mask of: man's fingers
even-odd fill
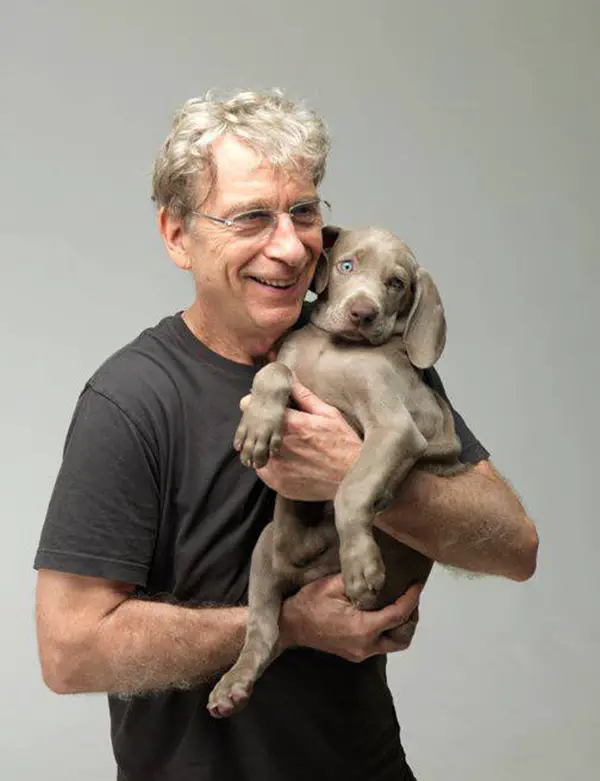
[[[323,401],[311,391],[300,383],[293,372],[293,379],[291,389],[291,396],[303,412],[329,417],[334,413],[338,413],[336,409]]]
[[[347,602],[343,580],[341,573],[338,573],[330,575],[319,578],[322,590],[322,595],[332,598],[338,597]]]
[[[306,429],[310,422],[309,418],[311,417],[310,413],[291,409],[287,409],[284,415],[284,420],[283,431],[284,435],[295,434],[299,434]]]
[[[408,621],[419,605],[420,594],[425,584],[417,583],[409,587],[409,589],[395,602],[371,614],[373,617],[374,629],[378,634],[394,628],[403,623]]]
[[[398,642],[387,636],[384,635],[379,638],[373,647],[373,655],[392,653],[405,650],[410,646],[410,641]]]

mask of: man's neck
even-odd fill
[[[242,339],[234,332],[218,327],[213,318],[209,323],[199,306],[193,304],[182,315],[183,319],[191,333],[209,349],[225,358],[235,362],[250,365],[262,364],[269,360],[276,343],[282,335],[279,331],[272,333],[258,333],[254,335],[247,335]]]

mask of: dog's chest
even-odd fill
[[[277,358],[294,371],[302,384],[318,394],[318,387],[322,392],[329,386],[338,384],[340,377],[346,374],[348,370],[348,363],[351,359],[346,348],[338,348],[333,346],[328,335],[310,326],[306,327],[291,334],[280,348]]]
[[[384,396],[387,389],[382,387],[383,377],[393,378],[393,395],[398,400],[406,400],[411,394],[410,386],[414,383],[413,372],[403,351],[398,349],[398,345],[388,344],[377,347],[347,343],[333,343],[329,335],[312,327],[308,326],[291,334],[280,349],[278,359],[294,371],[300,382],[323,400],[354,418],[359,404],[370,404],[369,395]],[[404,372],[399,366],[406,363]]]

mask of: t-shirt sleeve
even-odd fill
[[[160,512],[160,496],[157,455],[150,441],[128,415],[113,401],[88,385],[79,398],[67,435],[61,464],[50,499],[34,563],[35,570],[42,568],[145,585],[157,534]]]
[[[431,388],[437,392],[446,400],[450,407],[453,415],[456,432],[462,446],[460,460],[464,463],[474,464],[485,459],[489,458],[490,453],[476,437],[466,424],[462,416],[454,408],[448,397],[442,381],[439,375],[435,369],[431,368],[424,371],[424,379]]]

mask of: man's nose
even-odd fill
[[[306,259],[307,251],[299,237],[291,217],[288,213],[278,214],[276,224],[271,235],[268,243],[264,249],[264,253],[270,258],[290,263],[298,263],[302,262]]]

